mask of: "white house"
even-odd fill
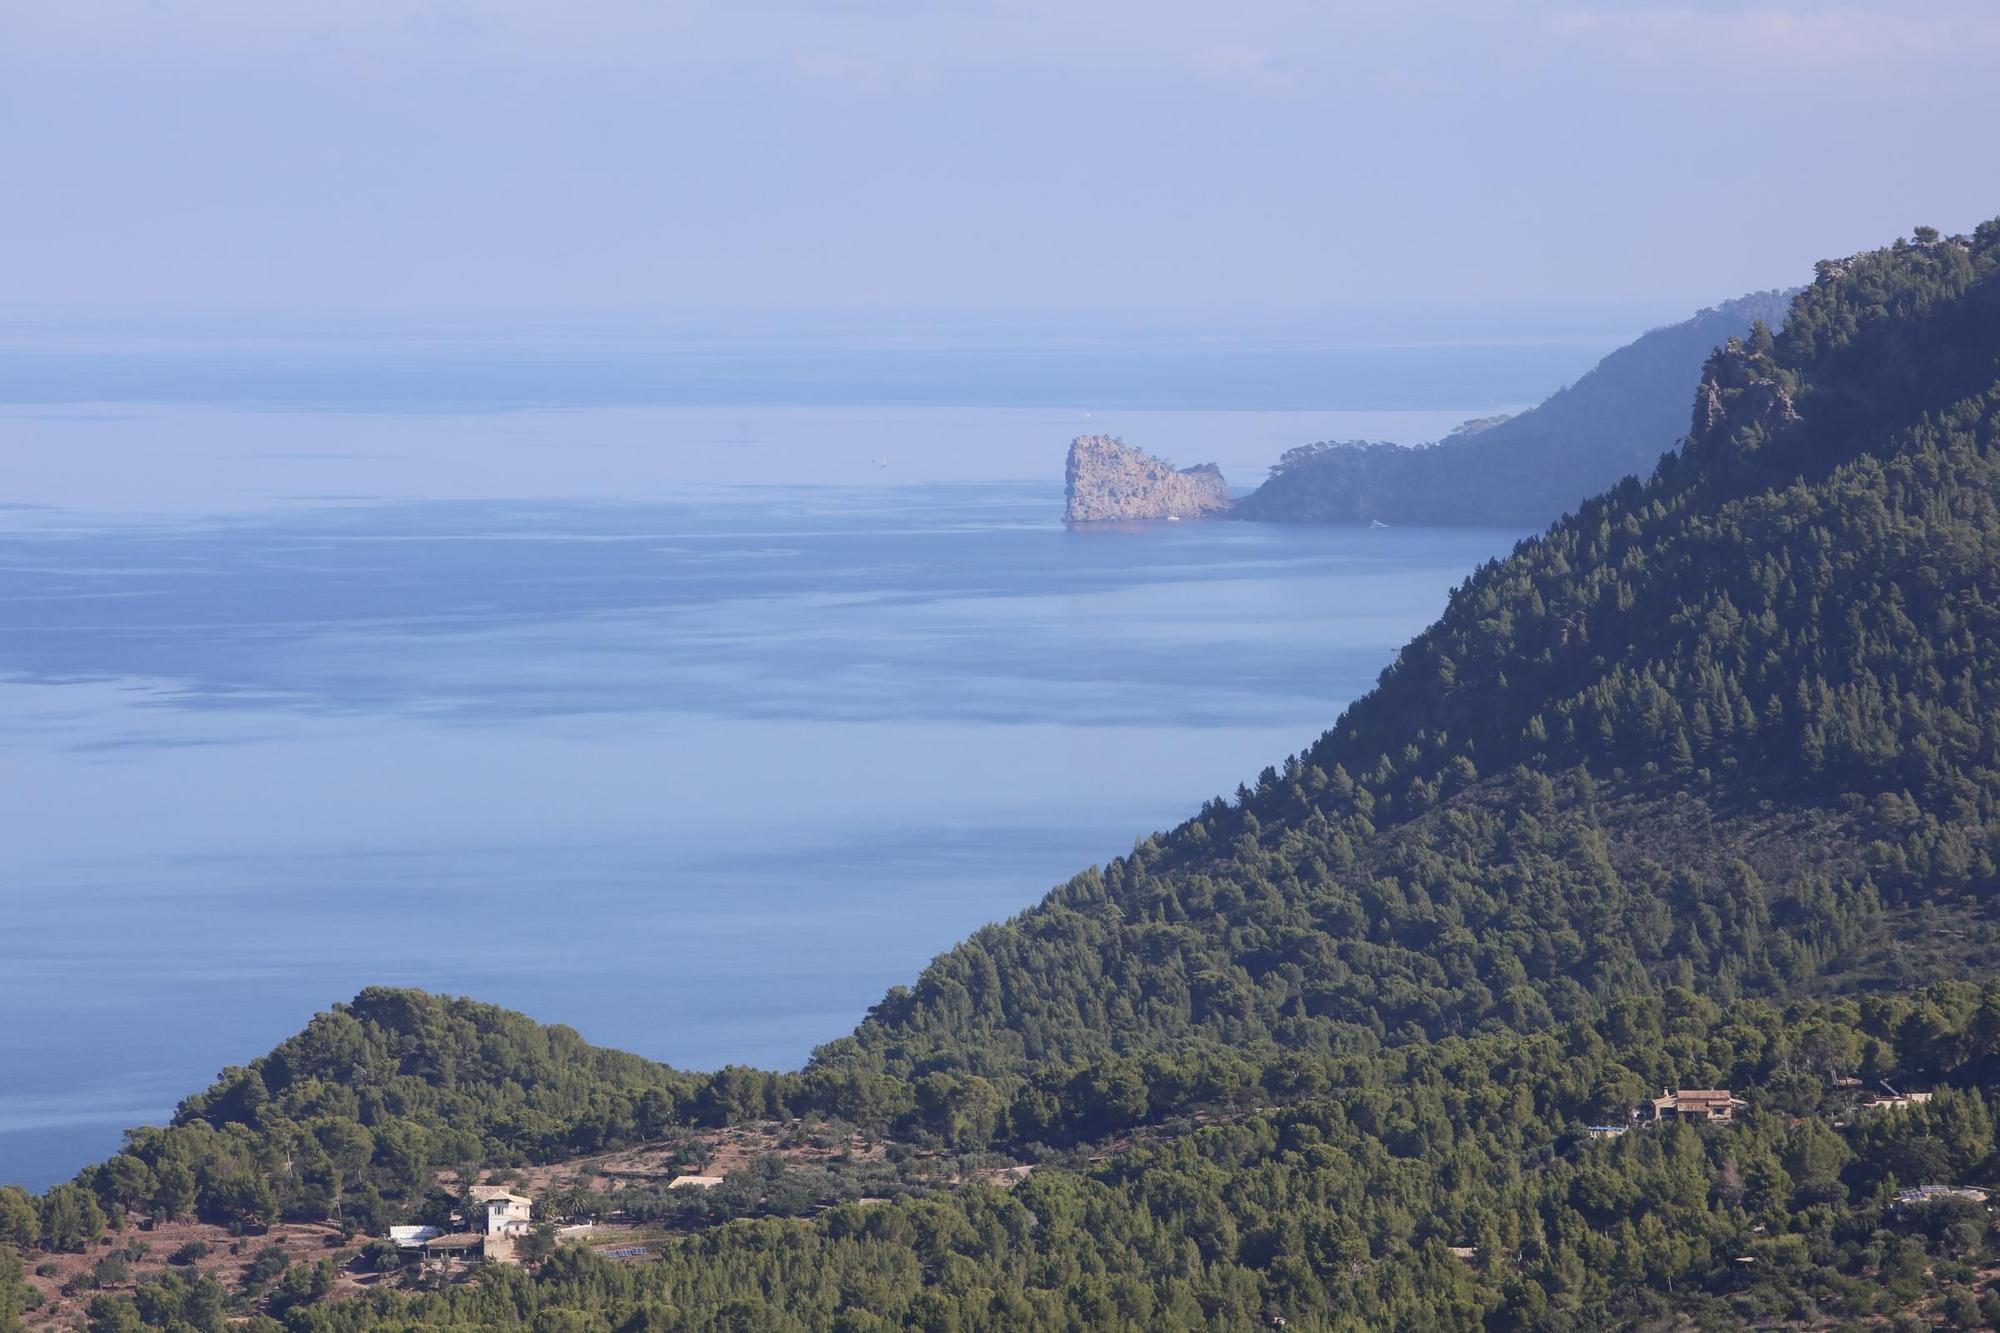
[[[488,1236],[519,1236],[532,1230],[532,1200],[510,1192],[503,1187],[481,1186],[470,1190],[473,1206],[484,1211],[484,1233]],[[477,1226],[478,1218],[476,1214],[467,1220]]]

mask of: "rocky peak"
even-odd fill
[[[1769,351],[1733,337],[1709,361],[1697,391],[1689,448],[1714,455],[1730,449],[1753,451],[1769,437],[1800,422],[1792,388],[1777,367]]]

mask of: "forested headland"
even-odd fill
[[[1729,338],[1745,336],[1758,321],[1777,329],[1790,303],[1791,294],[1772,290],[1726,301],[1673,325],[1657,328],[1605,356],[1595,367],[1538,405],[1514,416],[1470,420],[1442,440],[1425,446],[1331,440],[1288,449],[1259,489],[1239,502],[1231,517],[1270,522],[1429,524],[1541,528],[1628,475],[1644,477],[1687,431],[1687,403],[1710,352]]]

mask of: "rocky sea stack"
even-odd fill
[[[1226,511],[1232,504],[1226,483],[1218,467],[1212,462],[1178,470],[1169,462],[1125,445],[1114,436],[1078,436],[1070,445],[1066,471],[1066,522],[1088,522],[1201,517]]]

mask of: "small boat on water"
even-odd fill
[[[1371,520],[1370,529],[1386,529],[1389,525],[1379,520]]]
[[[1166,521],[1172,522],[1176,522],[1180,521],[1180,516],[1172,514],[1166,515]]]

